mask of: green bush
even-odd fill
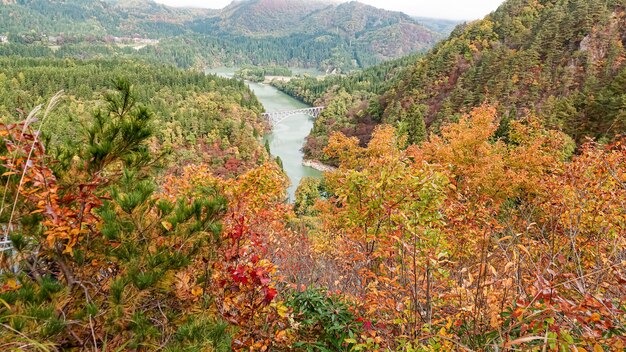
[[[302,292],[292,292],[286,299],[286,306],[293,308],[294,319],[299,327],[297,333],[299,334],[298,341],[293,347],[299,350],[310,351],[350,351],[354,344],[346,343],[346,339],[351,339],[359,335],[361,324],[357,322],[355,314],[348,303],[342,300],[340,296],[329,294],[325,289],[310,288]]]

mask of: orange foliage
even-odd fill
[[[218,256],[212,264],[214,286],[218,289],[214,294],[218,310],[222,317],[238,328],[232,346],[234,350],[267,350],[274,346],[285,342],[287,325],[279,313],[282,306],[274,300],[278,292],[279,277],[276,265],[272,262],[276,249],[275,242],[287,233],[284,226],[284,220],[293,215],[282,202],[285,197],[286,177],[276,164],[268,163],[252,170],[234,179],[224,179],[213,176],[206,165],[185,167],[181,175],[168,177],[163,184],[166,194],[173,199],[185,195],[190,198],[196,196],[197,191],[207,187],[218,189],[228,199],[228,212],[225,217],[221,248]]]
[[[64,186],[58,186],[56,177],[47,165],[49,160],[36,132],[30,131],[30,127],[23,123],[3,126],[0,134],[6,141],[7,154],[0,157],[4,167],[11,171],[6,176],[15,175],[19,180],[17,192],[25,198],[31,205],[30,214],[41,214],[44,218],[43,225],[45,229],[46,242],[50,253],[45,254],[60,257],[66,254],[72,254],[75,247],[79,246],[84,236],[94,233],[99,221],[98,217],[91,211],[102,205],[101,196],[95,192],[108,181],[98,173],[91,175],[74,167],[72,171],[75,178],[72,184]],[[72,285],[73,279],[68,271],[62,268],[67,282]],[[11,220],[15,220],[12,213]],[[11,212],[16,212],[14,207]]]
[[[389,337],[382,346],[418,349],[434,343],[456,349],[466,346],[498,345],[504,349],[516,346],[543,346],[549,350],[606,347],[611,349],[622,348],[625,321],[624,256],[626,225],[626,147],[619,143],[607,148],[587,144],[572,161],[567,162],[569,139],[559,132],[544,130],[535,118],[511,122],[507,144],[493,137],[498,127],[496,109],[482,105],[456,123],[442,127],[441,136],[431,136],[429,142],[403,150],[403,142],[391,127],[379,127],[367,148],[358,147],[357,140],[333,134],[326,152],[340,161],[340,168],[326,176],[332,198],[318,206],[323,227],[314,235],[320,257],[333,260],[338,269],[336,286],[362,303],[362,309],[378,331]]]
[[[280,289],[304,283],[316,283],[341,292],[355,307],[362,333],[343,344],[367,351],[394,349],[412,351],[481,349],[494,345],[503,350],[517,349],[572,350],[623,350],[626,319],[626,144],[620,141],[608,146],[589,143],[568,161],[569,139],[559,132],[546,130],[533,118],[511,122],[507,143],[495,137],[499,121],[494,108],[482,105],[421,145],[405,148],[405,140],[390,126],[379,126],[366,149],[359,146],[358,140],[338,134],[332,135],[325,153],[341,163],[338,169],[325,175],[325,188],[331,196],[316,205],[319,216],[307,235],[285,199],[286,176],[275,163],[268,163],[230,180],[214,176],[206,165],[190,166],[160,181],[160,192],[137,211],[136,223],[150,223],[140,235],[153,247],[186,249],[187,237],[167,236],[190,224],[172,224],[160,215],[153,203],[166,200],[189,206],[204,196],[226,197],[228,209],[212,209],[208,212],[223,215],[222,231],[192,232],[199,236],[216,236],[207,242],[216,247],[192,258],[192,264],[172,274],[173,297],[188,310],[206,294],[214,298],[213,312],[234,326],[233,350],[281,350],[293,343],[298,331],[293,315],[281,300]],[[44,164],[44,150],[32,134],[20,133],[25,126],[15,125],[2,130],[8,151],[1,161],[13,174],[26,170],[15,192],[31,201],[27,211],[44,217],[45,234],[51,255],[61,260],[92,236],[99,236],[100,220],[92,210],[100,206],[105,178],[76,171],[77,183],[60,189],[51,170]],[[99,256],[92,255],[92,268],[72,268],[84,277],[97,272]],[[2,290],[15,290],[19,286],[14,280]],[[90,328],[94,337],[104,328],[97,326]],[[101,277],[106,291],[111,277]],[[133,216],[123,214],[115,207],[114,216]],[[123,336],[111,343],[121,345]],[[123,329],[124,319],[115,321]],[[73,277],[64,273],[69,284]],[[105,246],[117,245],[103,240]]]

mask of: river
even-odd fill
[[[293,202],[295,199],[295,192],[302,178],[307,177],[321,177],[322,173],[320,171],[302,165],[304,155],[301,150],[305,140],[313,126],[314,119],[307,115],[295,115],[273,126],[273,130],[264,137],[269,141],[270,149],[273,156],[279,157],[282,161],[284,170],[292,183],[288,189],[289,200]],[[283,93],[270,85],[248,82],[248,84],[264,107],[267,112],[301,109],[309,106]],[[220,75],[226,77],[232,77],[234,73],[235,69],[231,68],[208,69],[206,72]]]

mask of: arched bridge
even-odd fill
[[[263,113],[262,116],[270,120],[272,123],[277,124],[292,116],[297,115],[309,115],[315,118],[317,118],[319,115],[325,108],[323,105],[318,107],[314,107],[302,109],[283,111],[273,112],[267,113]]]

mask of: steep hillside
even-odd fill
[[[374,49],[375,60],[372,62],[363,62],[365,67],[382,61],[403,57],[419,51],[425,51],[433,46],[437,42],[431,31],[425,31],[422,26],[412,23],[397,23],[375,31],[369,31],[357,38],[357,45],[364,49],[369,48]]]
[[[429,53],[409,66],[403,80],[369,103],[369,108],[358,109],[359,103],[352,107],[357,110],[349,120],[343,118],[340,125],[316,126],[310,139],[314,152],[310,157],[319,157],[329,133],[335,130],[347,132],[363,130],[361,121],[379,121],[398,125],[412,136],[425,125],[436,132],[443,122],[456,120],[461,113],[486,102],[496,104],[506,120],[520,118],[532,113],[539,115],[547,126],[565,131],[578,141],[582,141],[587,137],[606,140],[626,131],[626,83],[626,16],[624,0],[553,0],[540,2],[532,0],[508,0],[495,12],[484,19],[458,27],[447,40],[439,44]],[[339,121],[334,118],[319,119],[318,124]],[[360,139],[364,144],[369,137]]]
[[[216,28],[233,33],[252,35],[282,35],[294,33],[317,33],[328,32],[355,39],[367,32],[376,30],[400,23],[410,23],[415,25],[419,30],[432,36],[434,33],[422,26],[409,16],[399,12],[387,11],[355,1],[341,3],[329,0],[251,0],[247,1],[235,1],[219,12],[219,20],[214,22]]]
[[[383,10],[354,1],[327,8],[311,15],[306,23],[306,27],[329,32],[337,31],[341,36],[348,39],[350,44],[355,44],[362,52],[372,51],[375,57],[374,62],[360,62],[364,66],[368,66],[374,63],[403,56],[432,47],[442,36],[428,29],[402,13]]]
[[[378,30],[402,23],[407,23],[414,24],[417,29],[432,36],[433,33],[418,24],[411,18],[403,13],[384,10],[355,1],[352,1],[328,7],[320,11],[310,14],[303,25],[304,27],[323,31],[337,31],[347,37],[354,38],[358,38],[369,32]]]
[[[459,29],[446,41],[437,46],[432,52],[414,65],[404,81],[381,99],[385,108],[384,119],[389,122],[395,121],[415,105],[421,106],[426,124],[434,127],[454,118],[455,113],[481,104],[486,101],[499,104],[499,109],[511,118],[538,112],[551,127],[561,128],[580,141],[585,137],[603,138],[624,132],[626,127],[625,103],[626,71],[624,44],[626,37],[626,15],[623,1],[605,0],[556,0],[539,2],[526,0],[509,0],[492,15]]]

